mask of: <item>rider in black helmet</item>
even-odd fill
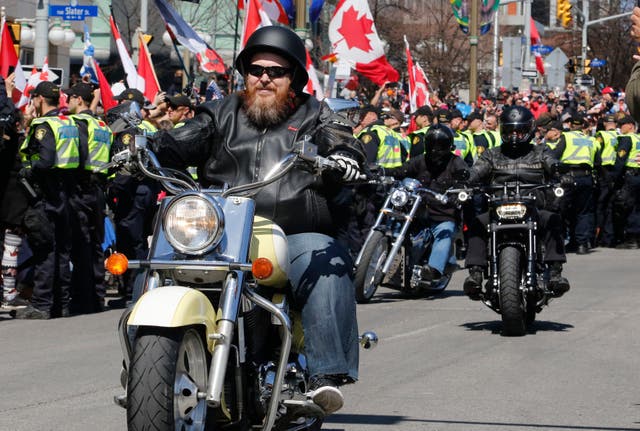
[[[420,181],[424,187],[429,188],[440,193],[455,185],[461,176],[461,172],[466,171],[468,167],[461,158],[452,153],[455,149],[453,133],[449,127],[440,124],[431,125],[424,138],[425,152],[423,157],[414,157],[400,167],[385,170],[385,174],[398,178],[414,178]],[[431,229],[434,237],[434,242],[431,253],[426,264],[422,265],[422,279],[426,281],[436,280],[442,276],[448,263],[452,260],[451,247],[453,238],[460,221],[460,212],[453,202],[443,204],[428,193],[424,195],[426,212],[419,217],[420,222],[424,224],[424,228]]]
[[[278,181],[261,189],[255,197],[256,213],[277,223],[286,233],[291,258],[289,275],[294,305],[301,311],[306,356],[311,378],[309,397],[329,415],[343,406],[343,396],[337,386],[356,381],[358,376],[358,343],[354,287],[347,270],[352,264],[348,250],[335,239],[338,229],[349,221],[347,210],[336,210],[337,195],[343,191],[343,183],[360,177],[360,162],[364,160],[364,153],[359,142],[353,136],[352,128],[326,104],[302,91],[308,80],[304,43],[289,27],[267,26],[254,31],[236,60],[236,67],[244,77],[245,89],[221,99],[196,106],[194,118],[186,121],[182,127],[159,133],[152,144],[163,166],[179,168],[197,166],[199,180],[205,187],[238,186],[261,180],[280,161],[293,150],[295,144],[308,134],[318,147],[318,153],[335,161],[344,168],[340,173],[328,173],[320,178],[307,170],[293,169]]]
[[[521,106],[509,106],[500,116],[502,145],[483,152],[471,169],[470,183],[501,184],[518,180],[525,183],[536,184],[544,184],[554,172],[554,167],[558,162],[546,145],[534,145],[532,141],[535,130],[535,121],[531,111]],[[544,260],[550,268],[550,288],[556,297],[561,296],[569,290],[569,283],[562,275],[562,265],[566,260],[561,218],[558,214],[541,208],[538,212],[538,231],[545,250]],[[469,274],[464,283],[464,291],[471,299],[479,300],[484,272],[487,264],[486,227],[490,216],[486,212],[479,215],[469,223],[469,231],[466,265],[469,270]]]

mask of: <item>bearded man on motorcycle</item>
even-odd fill
[[[457,183],[460,173],[467,170],[467,165],[462,159],[451,152],[455,150],[453,131],[448,127],[441,124],[435,124],[429,128],[424,137],[424,145],[425,151],[423,157],[414,157],[400,167],[384,170],[385,174],[398,178],[410,177],[419,180],[423,187],[429,188],[438,193],[443,193]],[[423,266],[421,273],[421,279],[428,281],[437,280],[444,274],[445,268],[451,256],[451,247],[456,228],[460,220],[460,211],[453,202],[443,203],[429,194],[425,194],[426,211],[418,216],[433,233],[434,241],[427,265]]]
[[[486,151],[480,156],[471,169],[470,184],[476,183],[498,185],[516,181],[533,184],[545,184],[554,174],[558,162],[547,146],[531,143],[535,133],[535,119],[530,110],[521,106],[510,106],[503,111],[500,120],[500,126],[502,145]],[[538,214],[538,233],[545,250],[544,261],[550,270],[549,286],[554,296],[559,298],[570,289],[569,282],[562,275],[562,265],[566,260],[561,215],[546,209],[539,209]],[[469,276],[465,279],[463,288],[466,295],[475,300],[480,299],[483,276],[487,263],[487,226],[490,215],[486,212],[479,215],[469,223],[469,236],[466,266],[469,270]],[[544,196],[540,196],[537,202],[544,202]]]
[[[281,227],[287,236],[291,264],[289,275],[293,306],[301,311],[305,350],[311,377],[309,397],[329,415],[343,406],[343,396],[337,386],[356,381],[358,376],[358,337],[354,287],[350,277],[352,265],[348,251],[332,237],[341,223],[346,223],[348,215],[344,208],[336,209],[336,198],[342,189],[342,183],[359,177],[364,152],[348,127],[328,107],[302,91],[308,79],[304,44],[294,32],[283,26],[266,26],[253,33],[238,56],[235,65],[244,78],[246,89],[219,100],[205,103],[197,107],[195,116],[182,127],[158,133],[151,144],[162,165],[176,168],[197,167],[199,180],[203,187],[237,186],[261,180],[277,162],[290,153],[296,142],[306,135],[311,136],[320,154],[336,162],[343,169],[326,173],[320,178],[298,169],[291,170],[283,179],[264,188],[254,196],[257,215],[270,219]]]

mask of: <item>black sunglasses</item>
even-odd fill
[[[291,73],[291,68],[289,68],[278,66],[273,66],[267,67],[255,64],[251,64],[247,69],[247,73],[253,76],[258,77],[262,77],[265,72],[270,79],[281,78],[290,73]]]

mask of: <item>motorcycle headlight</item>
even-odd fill
[[[203,194],[197,193],[189,193],[173,199],[169,204],[163,216],[163,228],[168,241],[177,251],[186,254],[202,255],[218,245],[222,236],[224,224],[223,213],[219,204],[213,199]]]
[[[394,207],[401,207],[405,205],[408,201],[409,197],[409,194],[404,190],[399,190],[394,190],[392,193],[390,201]]]
[[[501,205],[496,208],[496,212],[499,218],[502,219],[510,220],[524,218],[527,209],[525,204],[515,203],[517,204],[505,204]]]

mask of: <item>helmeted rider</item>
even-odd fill
[[[500,120],[502,145],[483,152],[471,169],[470,184],[477,183],[497,185],[515,181],[532,184],[545,184],[554,173],[554,166],[558,164],[558,160],[554,158],[549,148],[544,145],[533,145],[532,140],[535,133],[535,119],[530,110],[521,106],[510,106],[503,111]],[[566,260],[561,216],[542,207],[538,212],[538,233],[545,250],[543,259],[550,269],[549,286],[555,297],[561,296],[570,289],[567,279],[562,276],[562,265]],[[485,212],[477,216],[469,225],[469,238],[466,265],[469,270],[469,275],[464,282],[464,291],[472,300],[480,299],[484,271],[487,265],[487,232],[486,227],[489,221],[489,214]],[[544,199],[541,195],[539,201],[544,206]]]
[[[425,151],[423,157],[414,157],[400,167],[385,170],[385,174],[400,178],[408,177],[418,179],[424,187],[429,188],[439,193],[444,192],[458,182],[459,172],[467,169],[466,163],[452,152],[455,148],[453,131],[443,123],[430,126],[424,137],[424,143]],[[423,280],[436,280],[442,276],[448,261],[451,257],[451,246],[456,229],[460,221],[460,212],[453,201],[445,204],[437,200],[431,194],[424,194],[426,214],[422,214],[425,227],[432,231],[434,239],[431,254],[428,259],[428,264],[423,266],[421,274]]]
[[[331,236],[348,218],[346,211],[335,211],[333,198],[342,190],[342,182],[358,178],[364,154],[350,127],[345,127],[328,107],[302,91],[308,79],[304,44],[294,32],[285,27],[267,26],[254,31],[236,60],[236,67],[244,77],[246,89],[224,98],[197,106],[194,117],[179,128],[159,133],[151,145],[163,166],[182,168],[196,165],[199,181],[205,186],[240,185],[262,180],[274,165],[292,151],[295,143],[307,135],[311,136],[320,154],[334,160],[344,168],[342,172],[325,172],[320,178],[304,170],[293,170],[255,195],[256,213],[277,223],[287,235],[291,264],[289,273],[294,305],[301,311],[305,340],[305,351],[311,376],[310,398],[329,415],[343,406],[343,397],[337,387],[343,384],[355,382],[358,376],[358,341],[354,287],[350,278],[351,261],[348,251]]]

